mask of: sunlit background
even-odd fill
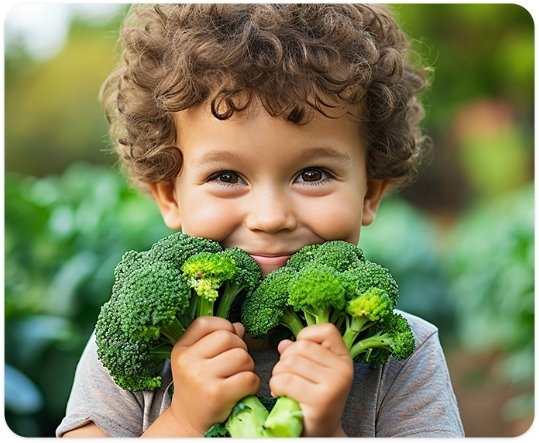
[[[434,85],[426,100],[429,115],[424,126],[434,141],[432,162],[421,169],[417,183],[384,201],[374,225],[363,230],[360,244],[369,258],[390,268],[402,291],[398,306],[437,324],[468,437],[513,437],[527,432],[534,417],[534,26],[530,12],[515,4],[393,4],[399,21],[415,41],[415,49],[434,69]],[[117,54],[116,41],[119,23],[128,4],[21,4],[6,14],[4,25],[5,61],[5,267],[5,420],[13,432],[23,437],[52,437],[64,413],[76,364],[96,320],[100,306],[110,297],[114,266],[126,250],[146,250],[155,240],[170,233],[152,202],[131,190],[115,168],[116,159],[109,149],[107,127],[96,98],[99,87],[113,66]]]

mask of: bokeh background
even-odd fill
[[[415,51],[434,68],[434,86],[426,98],[428,115],[425,126],[435,145],[430,163],[421,169],[418,180],[407,189],[384,200],[375,224],[363,230],[360,243],[368,257],[385,265],[393,272],[401,288],[400,307],[437,324],[468,437],[511,437],[526,434],[534,418],[534,23],[530,12],[517,4],[394,4],[393,8],[404,29],[414,38]],[[5,323],[5,420],[15,434],[26,437],[51,437],[63,416],[76,364],[95,323],[101,305],[108,299],[113,281],[113,269],[125,250],[145,250],[157,239],[170,233],[152,202],[131,189],[116,170],[116,158],[110,151],[106,124],[96,98],[100,85],[115,64],[118,24],[128,4],[21,4],[6,14],[4,25],[5,81],[4,159],[5,163],[4,299]],[[25,20],[31,24],[29,34],[20,26]]]

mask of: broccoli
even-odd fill
[[[260,285],[248,294],[242,308],[242,320],[247,334],[263,343],[271,331],[280,326],[287,327],[293,339],[304,326],[330,322],[337,326],[354,361],[371,364],[376,367],[384,363],[390,355],[401,360],[410,356],[415,347],[415,340],[411,329],[406,319],[395,311],[399,293],[397,283],[387,269],[367,259],[356,245],[343,241],[329,241],[324,243],[305,246],[291,256],[286,265],[269,274]]]
[[[223,248],[213,240],[176,233],[158,241],[146,252],[129,251],[125,253],[114,271],[115,280],[110,300],[102,306],[95,329],[98,357],[119,386],[129,391],[152,390],[161,386],[160,372],[174,345],[195,318],[205,315],[215,315],[235,321],[241,319],[249,336],[263,342],[280,328],[287,330],[293,339],[307,325],[331,322],[337,326],[354,360],[376,366],[383,364],[391,355],[397,359],[406,359],[415,349],[414,336],[406,319],[394,311],[398,298],[398,287],[388,270],[366,259],[358,247],[341,240],[306,246],[293,254],[285,266],[272,272],[264,279],[255,260],[239,248]],[[299,437],[303,430],[302,412],[298,402],[286,396],[272,399],[250,395],[240,400],[224,423],[212,426],[204,436],[259,437]]]
[[[160,372],[174,345],[195,318],[202,315],[216,315],[225,318],[240,317],[241,302],[245,294],[255,288],[261,279],[261,272],[256,261],[245,252],[237,248],[223,249],[217,241],[176,233],[157,241],[148,251],[141,252],[131,251],[125,253],[113,272],[115,277],[110,299],[101,307],[95,330],[98,357],[118,386],[130,391],[151,390],[158,388],[161,384]]]
[[[398,295],[398,286],[388,270],[365,258],[360,248],[345,241],[329,241],[324,243],[305,246],[291,256],[286,265],[272,272],[252,291],[247,295],[242,307],[242,320],[247,334],[263,343],[277,328],[285,327],[294,339],[305,326],[330,322],[337,326],[354,361],[377,367],[385,363],[390,356],[400,360],[408,358],[415,350],[415,339],[411,328],[405,317],[395,311]],[[256,431],[249,436],[275,436],[299,437],[303,429],[301,408],[296,401],[287,397],[278,397],[269,415],[258,407],[244,409],[242,415],[231,414],[223,426],[229,430],[241,425],[236,422],[240,419],[256,424]]]
[[[248,395],[242,399],[234,406],[230,415],[224,423],[216,423],[203,435],[207,437],[231,437],[235,438],[250,437],[264,437],[268,438],[287,437],[299,437],[303,430],[303,415],[299,404],[294,400],[285,396],[275,399],[253,395]]]
[[[195,317],[207,315],[214,315],[225,318],[229,318],[233,307],[238,300],[236,296],[243,291],[247,291],[257,286],[261,279],[261,271],[255,260],[244,251],[238,248],[227,248],[217,253],[202,252],[191,257],[182,264],[181,270],[186,277],[189,285],[199,297],[193,301],[191,309],[196,310],[191,314]]]

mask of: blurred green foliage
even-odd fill
[[[530,184],[469,210],[458,222],[445,243],[444,266],[450,284],[448,290],[456,315],[456,325],[455,332],[459,345],[475,352],[483,353],[491,351],[499,352],[502,357],[497,360],[496,369],[498,378],[524,392],[520,399],[514,399],[508,404],[505,412],[513,417],[533,413],[534,351],[534,185]]]
[[[79,18],[72,23],[68,41],[64,49],[52,58],[38,64],[20,47],[6,47],[5,62],[5,165],[7,170],[38,176],[61,172],[72,163],[78,160],[112,164],[117,159],[106,153],[109,149],[108,126],[97,98],[100,87],[116,61],[114,47],[117,37],[121,13],[105,22],[96,24]]]
[[[474,3],[436,3],[412,4],[391,4],[404,30],[417,41],[414,48],[421,58],[434,68],[433,87],[428,97],[429,117],[429,126],[440,128],[446,127],[454,114],[463,103],[468,103],[486,97],[496,97],[508,100],[518,108],[521,117],[528,120],[526,124],[533,125],[533,117],[527,112],[534,106],[534,21],[529,11],[520,5],[508,3],[502,4]]]
[[[109,298],[113,280],[113,270],[123,253],[132,249],[147,250],[155,241],[171,232],[164,224],[154,202],[129,188],[124,177],[111,168],[75,163],[59,176],[52,175],[39,179],[8,173],[5,178],[5,358],[9,368],[6,372],[6,420],[11,429],[19,435],[28,437],[51,436],[63,415],[76,364],[94,326],[101,305]]]
[[[448,299],[447,286],[437,247],[437,227],[427,215],[396,194],[388,198],[383,199],[373,224],[362,228],[359,245],[369,259],[381,264],[390,270],[398,283],[400,292],[398,308],[417,315],[439,327],[441,342],[452,343],[453,339],[454,316],[453,307]]]

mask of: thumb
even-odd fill
[[[282,354],[290,345],[294,343],[293,341],[288,339],[283,339],[285,340],[280,341],[277,348],[280,354]]]
[[[241,323],[237,322],[236,322],[231,325],[233,326],[235,330],[237,335],[241,338],[243,338],[245,332],[245,328],[244,327]]]

